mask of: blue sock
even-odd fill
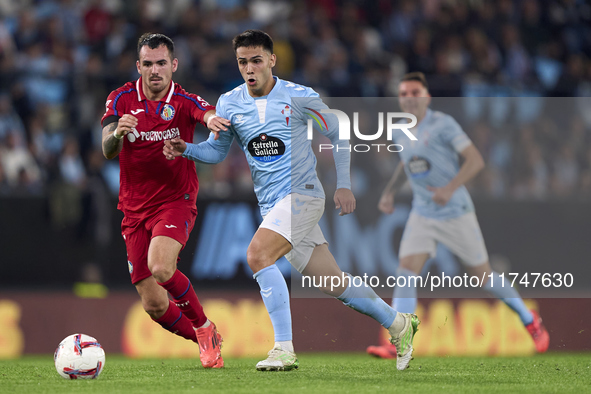
[[[264,304],[269,314],[275,334],[275,342],[292,340],[292,330],[290,306],[290,299],[287,285],[285,279],[277,266],[274,264],[255,273],[253,277],[258,283],[261,289],[261,293]]]
[[[357,278],[354,282],[352,276],[348,274],[350,279],[349,285],[342,295],[336,298],[342,301],[345,305],[350,307],[356,311],[362,313],[371,317],[387,329],[392,325],[396,316],[397,312],[380,298],[377,295],[374,290],[362,281]],[[357,288],[354,284],[361,285]]]
[[[404,313],[414,313],[417,306],[417,292],[415,280],[409,281],[409,277],[419,275],[405,268],[399,268],[397,271],[397,278],[406,277],[405,286],[400,287],[396,286],[394,290],[392,303],[392,307],[397,311]]]
[[[484,289],[497,297],[518,314],[523,324],[526,325],[533,323],[533,317],[531,311],[527,308],[519,294],[510,284],[505,277],[504,288],[499,274],[493,271],[494,276],[493,279],[493,284],[491,287],[491,281],[489,280],[484,287]]]

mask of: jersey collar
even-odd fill
[[[281,81],[277,76],[273,76],[271,77],[275,80],[275,84],[272,89],[266,96],[258,97],[253,97],[249,94],[248,87],[246,83],[243,84],[244,88],[244,93],[246,98],[253,102],[256,100],[261,99],[268,99],[272,97],[276,91],[277,91],[281,88],[279,86]]]
[[[429,123],[431,117],[433,112],[434,111],[429,108],[427,108],[425,116],[417,126],[418,129],[422,129],[427,123]]]
[[[270,97],[276,93],[280,88],[280,84],[281,80],[276,76],[273,76],[273,77],[275,80],[275,84],[272,89],[267,96]]]
[[[136,82],[136,88],[138,95],[138,101],[148,100],[147,99],[142,88],[142,77],[140,77]],[[174,82],[171,80],[168,94],[167,95],[165,101],[167,103],[169,103],[174,93]]]

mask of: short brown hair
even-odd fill
[[[417,81],[421,83],[426,89],[428,89],[428,85],[426,77],[425,77],[424,73],[420,72],[412,72],[405,74],[401,80],[401,82],[408,81]]]
[[[139,60],[141,48],[144,46],[147,46],[152,49],[155,49],[163,45],[167,47],[171,59],[174,59],[174,44],[172,40],[164,34],[156,33],[145,33],[138,39],[137,50],[138,58]]]

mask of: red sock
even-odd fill
[[[177,269],[171,278],[167,281],[163,283],[158,283],[162,286],[169,292],[176,302],[176,305],[192,323],[194,327],[201,327],[207,320],[206,316],[190,281],[181,271]]]
[[[186,339],[197,342],[196,334],[190,321],[181,311],[171,299],[167,310],[162,317],[153,320],[161,325],[165,329]]]

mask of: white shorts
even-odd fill
[[[478,266],[488,261],[488,254],[477,218],[473,211],[453,219],[441,220],[427,218],[411,212],[402,237],[399,254],[399,258],[417,254],[429,253],[431,257],[435,257],[437,244],[442,243],[467,266]]]
[[[318,223],[323,214],[325,205],[325,199],[294,193],[285,197],[276,204],[265,216],[262,223],[259,227],[271,230],[283,236],[292,246],[292,250],[285,255],[287,259],[297,271],[301,273],[307,265],[315,247],[327,243],[319,226]]]

